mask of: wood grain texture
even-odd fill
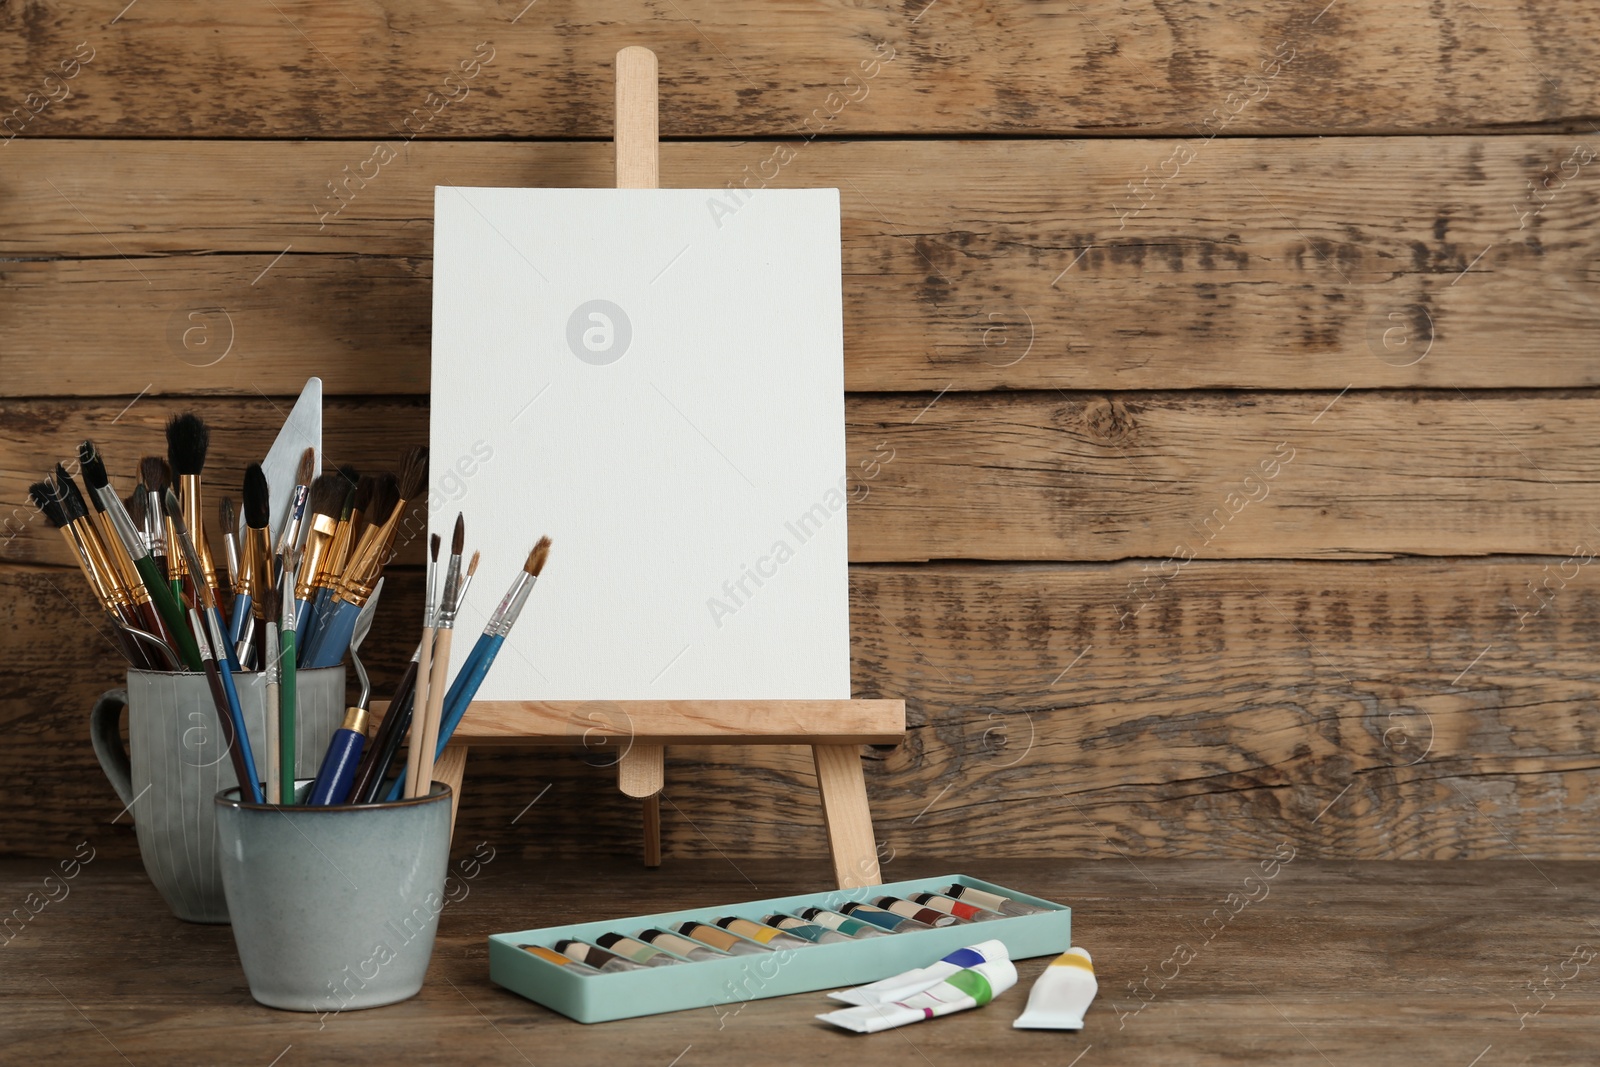
[[[846,404],[850,554],[857,563],[934,559],[1089,560],[1148,558],[1175,569],[1187,558],[1352,558],[1388,555],[1569,554],[1600,532],[1590,521],[1600,506],[1600,459],[1591,447],[1600,401],[1593,393],[1168,393],[1103,395],[1055,392],[848,397]],[[8,458],[0,473],[0,561],[70,564],[67,547],[29,504],[26,485],[72,454],[80,438],[93,437],[120,480],[142,451],[161,448],[164,419],[192,401],[0,401],[0,447]],[[327,461],[390,470],[405,448],[426,437],[426,406],[403,397],[329,401],[325,423]],[[213,427],[213,500],[239,486],[243,465],[266,450],[290,401],[259,397],[204,400],[200,407]],[[436,456],[436,510],[473,499],[470,473],[442,482],[452,460]],[[773,531],[798,551],[820,520],[813,513],[807,525]],[[402,562],[419,561],[422,537],[406,538]],[[825,485],[817,487],[816,508],[828,512]],[[738,456],[736,441],[719,444]]]
[[[830,883],[822,860],[671,860],[656,872],[628,862],[552,863],[537,829],[525,822],[459,841],[428,977],[418,997],[386,1009],[317,1017],[262,1008],[251,1001],[229,928],[184,924],[172,919],[136,864],[98,855],[7,943],[8,965],[0,975],[8,1054],[20,1062],[105,1063],[120,1052],[135,1064],[211,1062],[224,1047],[230,1062],[437,1062],[470,1066],[519,1063],[683,1065],[828,1064],[869,1061],[889,1067],[1005,1062],[1086,1067],[1098,1062],[1166,1067],[1402,1067],[1504,1063],[1588,1067],[1600,1037],[1600,999],[1592,960],[1599,865],[1592,863],[1354,863],[1316,861],[1297,837],[1236,861],[1098,861],[899,858],[885,866],[886,878],[929,878],[960,871],[1071,905],[1074,941],[1092,952],[1100,991],[1079,1034],[1011,1029],[1048,957],[1021,961],[1018,985],[986,1007],[872,1039],[844,1034],[811,1018],[835,1004],[817,992],[588,1026],[574,1023],[489,982],[485,940],[492,933],[826,890]],[[55,857],[0,864],[0,895],[20,905],[55,868]],[[1260,863],[1276,855],[1293,856],[1263,882]]]
[[[1600,384],[1600,360],[1589,340],[1600,325],[1600,278],[1591,234],[1600,220],[1600,137],[1396,138],[1058,142],[1043,141],[664,144],[660,172],[665,187],[784,186],[841,189],[847,388],[858,391],[1030,388],[1108,389],[1584,386]],[[427,393],[434,185],[611,186],[611,146],[597,144],[58,142],[11,143],[0,191],[0,290],[0,378],[8,395],[295,392],[308,374],[320,373],[330,394]]]
[[[907,700],[907,742],[863,754],[880,861],[896,855],[1249,856],[1287,837],[1328,858],[1578,858],[1594,855],[1600,807],[1600,727],[1580,710],[1600,696],[1593,665],[1600,660],[1600,598],[1593,566],[1542,559],[1275,564],[1194,561],[1168,582],[1151,585],[1141,565],[855,567],[852,577],[852,659],[855,696]],[[85,735],[88,706],[119,677],[106,645],[68,603],[77,576],[63,569],[0,568],[0,660],[8,669],[0,720],[9,740],[0,850],[45,854],[94,827],[113,854],[133,854],[132,830],[105,826],[121,806],[99,772]],[[669,747],[661,826],[667,857],[714,857],[732,842],[747,856],[821,855],[823,827],[807,748]],[[513,822],[535,828],[540,847],[570,856],[637,855],[638,807],[615,788],[616,743],[596,743],[582,752],[471,752],[457,840],[473,840]],[[386,696],[414,646],[421,577],[399,574],[366,644],[377,694]]]
[[[1505,0],[1346,0],[1330,7],[1272,0],[1243,9],[1220,4],[1127,0],[1088,7],[1066,0],[1015,6],[801,3],[620,2],[597,9],[565,2],[396,2],[379,8],[294,1],[260,7],[213,3],[144,3],[125,13],[9,6],[0,16],[0,68],[9,71],[6,108],[20,107],[23,136],[388,137],[401,128],[427,138],[611,136],[611,67],[617,48],[632,43],[657,51],[662,67],[662,130],[668,136],[998,132],[1035,134],[1188,132],[1210,118],[1231,132],[1316,133],[1352,130],[1485,130],[1575,123],[1600,111],[1592,81],[1600,23],[1592,6],[1573,0],[1526,6]],[[63,82],[73,55],[87,61]]]
[[[536,737],[541,745],[587,747],[636,741],[643,745],[676,744],[895,744],[904,733],[904,702],[892,699],[867,700],[543,701],[474,701],[451,739],[472,747],[514,747]],[[386,706],[381,701],[373,707],[374,719],[381,719]]]

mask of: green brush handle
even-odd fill
[[[136,567],[158,611],[173,637],[179,654],[189,669],[197,671],[202,669],[200,653],[183,609],[157,567],[152,557],[147,554],[136,561]]]
[[[279,690],[280,707],[279,718],[279,765],[281,804],[293,805],[296,775],[296,726],[297,696],[295,630],[285,628],[281,635],[280,659],[282,674]]]

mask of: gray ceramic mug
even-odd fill
[[[107,691],[95,704],[90,717],[91,740],[103,770],[133,818],[145,871],[176,917],[191,922],[226,923],[229,919],[218,862],[214,797],[219,790],[239,785],[228,752],[223,745],[215,706],[205,674],[129,670],[125,689]],[[345,668],[340,666],[297,672],[296,776],[314,777],[334,730],[341,724],[345,709]],[[235,682],[258,771],[265,774],[265,685],[261,672],[235,674]],[[129,745],[124,751],[118,722],[123,706],[128,708]]]
[[[434,781],[428,797],[381,804],[280,807],[239,802],[237,788],[221,791],[214,797],[223,876],[237,950],[254,1000],[271,1007],[301,1011],[334,1012],[392,1004],[415,995],[423,983],[443,906],[451,832],[451,789]]]

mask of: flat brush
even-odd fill
[[[217,655],[215,669],[220,679],[237,738],[237,748],[240,752],[246,776],[240,783],[242,795],[248,795],[255,804],[262,801],[260,781],[257,776],[246,726],[232,676],[231,666],[224,655]],[[172,522],[177,543],[191,574],[204,574],[203,567],[174,493],[169,487],[164,500],[169,518]],[[210,623],[210,643],[213,648],[225,650],[225,626],[212,589],[202,581],[195,583],[197,598],[203,601]],[[202,634],[197,630],[197,641]],[[202,658],[205,651],[202,645]]]
[[[528,556],[523,567],[487,624],[446,695],[438,738],[435,747],[435,760],[441,755],[497,656],[507,635],[515,624],[547,561],[551,543],[549,537],[541,537]],[[387,794],[387,800],[400,799],[406,779],[403,773]]]
[[[358,550],[340,580],[339,588],[319,615],[311,639],[311,646],[302,658],[302,665],[312,667],[332,666],[340,662],[348,645],[355,621],[381,571],[382,564],[365,562],[377,559],[377,549],[364,555]],[[373,495],[372,520],[362,534],[362,542],[378,544],[402,503],[398,481],[392,474],[380,477]]]
[[[265,772],[264,783],[266,804],[281,804],[282,779],[278,771],[281,762],[280,749],[280,683],[281,673],[277,618],[277,593],[275,589],[265,596],[264,605],[269,614],[264,637],[264,656],[262,666],[265,689]]]
[[[329,560],[329,551],[337,534],[341,513],[353,487],[339,472],[319,476],[311,484],[308,496],[305,540],[299,574],[293,590],[298,615],[302,617],[308,612],[320,578]]]
[[[165,578],[170,581],[172,574],[168,545],[168,527],[164,514],[164,496],[171,483],[171,469],[166,460],[158,456],[145,456],[139,462],[139,480],[145,489],[144,536],[150,552]],[[171,545],[172,554],[177,554],[176,545]]]
[[[209,430],[204,421],[190,412],[172,417],[167,426],[168,457],[180,487],[183,524],[188,528],[195,547],[200,570],[189,574],[190,580],[196,586],[203,584],[209,589],[213,606],[218,586],[212,557],[204,527],[201,478],[209,446]],[[180,565],[179,578],[188,570],[185,554],[179,554]]]
[[[131,665],[137,668],[144,668],[148,662],[131,639],[124,632],[125,623],[107,597],[103,580],[96,572],[93,560],[68,522],[57,489],[49,480],[29,484],[30,498],[52,525],[59,530],[72,549],[91,591],[113,629],[112,643]]]
[[[231,637],[239,662],[247,667],[253,662],[257,636],[264,628],[263,598],[276,587],[274,562],[269,528],[270,516],[269,488],[261,464],[251,463],[245,470],[242,493],[245,528],[241,546],[241,568],[244,578],[244,590],[235,599]]]
[[[317,579],[313,601],[308,615],[300,620],[299,644],[303,661],[310,650],[313,637],[326,621],[326,617],[367,515],[373,514],[374,499],[387,492],[387,476],[383,479],[371,476],[362,476],[357,480],[354,490],[347,497],[345,507],[328,550],[327,561]]]

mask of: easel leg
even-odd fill
[[[451,805],[451,834],[452,838],[459,805],[466,758],[468,749],[463,746],[449,745],[435,763],[434,772],[434,779],[450,786],[452,792]]]
[[[643,799],[644,825],[644,865],[649,868],[660,867],[662,857],[660,839],[660,793]]]
[[[836,881],[841,889],[880,884],[881,879],[866,792],[859,745],[812,746]]]

